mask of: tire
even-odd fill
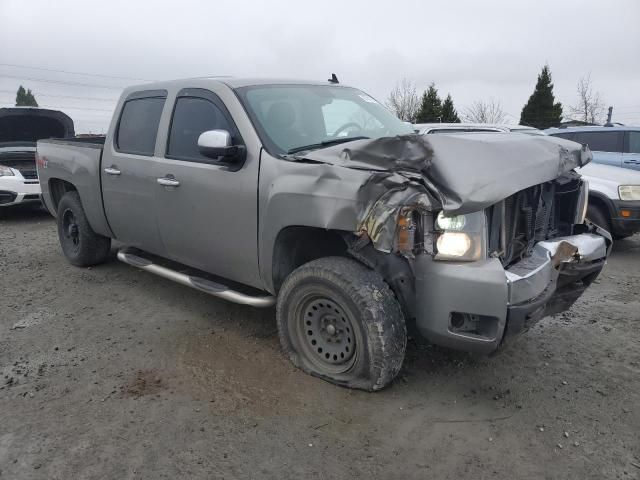
[[[611,233],[611,228],[610,223],[608,217],[602,210],[602,209],[594,205],[588,205],[587,211],[586,218],[593,223],[607,231]]]
[[[89,224],[83,209],[79,195],[75,190],[65,194],[59,202],[57,216],[58,236],[64,254],[70,264],[81,267],[87,267],[104,262],[110,251],[111,239],[95,233]]]
[[[633,236],[635,234],[614,234],[616,235],[612,235],[614,240],[621,240],[629,238]]]
[[[307,263],[294,271],[286,278],[278,295],[276,315],[279,336],[283,350],[294,365],[307,373],[341,386],[372,391],[381,389],[390,383],[399,372],[404,359],[407,337],[405,321],[399,304],[389,287],[378,273],[351,259],[338,257],[326,257]]]

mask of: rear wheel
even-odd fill
[[[79,194],[74,190],[65,194],[60,201],[58,207],[57,220],[59,240],[64,254],[70,263],[77,266],[84,267],[102,263],[107,257],[110,251],[111,239],[95,233],[89,224],[80,200]]]
[[[379,274],[350,259],[338,257],[329,257],[313,261],[300,267],[287,277],[278,295],[277,316],[279,336],[284,350],[294,364],[305,372],[342,386],[367,390],[378,390],[390,383],[400,370],[404,357],[406,345],[406,328],[400,306],[390,289]]]

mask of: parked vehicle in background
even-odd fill
[[[36,141],[40,139],[69,137],[74,135],[74,124],[70,117],[59,111],[33,107],[13,107],[11,108],[0,108],[0,208],[30,202],[40,202],[41,193],[36,166]]]
[[[614,237],[619,239],[628,237],[640,231],[640,172],[631,171],[623,168],[600,164],[591,163],[577,170],[589,184],[589,201],[587,213],[587,218],[594,223],[610,232]]]
[[[582,127],[554,128],[545,130],[548,135],[568,139],[588,146],[593,153],[593,162],[631,169],[640,170],[640,127],[624,126],[586,126]]]
[[[522,133],[532,135],[545,135],[545,133],[533,127],[521,125],[493,124],[473,123],[423,123],[419,124],[414,124],[414,129],[416,133],[426,134],[441,133],[454,133],[458,132],[463,133],[486,132]]]
[[[531,135],[546,135],[543,131],[536,128],[523,125],[508,125],[507,127],[511,133],[519,133]]]
[[[487,124],[465,123],[422,123],[420,124],[414,124],[414,129],[416,133],[424,134],[445,133],[462,133],[485,132],[509,132],[509,130],[506,126]]]
[[[586,186],[574,169],[591,161],[588,149],[563,139],[487,133],[474,135],[418,135],[365,92],[333,83],[201,78],[130,87],[122,93],[104,143],[82,143],[76,140],[39,140],[38,165],[45,205],[57,218],[59,239],[65,256],[73,265],[88,266],[105,261],[114,237],[126,245],[117,254],[121,261],[220,298],[261,308],[277,303],[276,318],[281,345],[292,362],[306,372],[343,386],[376,391],[389,383],[401,368],[406,348],[406,319],[414,319],[419,331],[433,343],[469,351],[492,353],[543,317],[568,309],[603,269],[611,242],[607,232],[584,221],[587,198]]]

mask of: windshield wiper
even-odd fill
[[[362,139],[368,139],[371,137],[363,136],[356,136],[350,137],[339,138],[328,140],[323,141],[319,143],[302,146],[293,148],[288,150],[286,154],[290,154],[297,153],[303,151],[309,150],[318,149],[330,146]]]

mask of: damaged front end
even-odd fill
[[[365,206],[359,216],[356,234],[360,240],[352,244],[349,252],[379,270],[395,290],[407,315],[416,318],[417,327],[425,337],[434,343],[464,350],[490,353],[543,317],[568,309],[603,268],[611,245],[609,233],[584,222],[587,198],[587,185],[573,169],[590,162],[591,152],[575,143],[549,138],[499,134],[471,136],[400,137],[354,142],[345,148],[312,152],[309,159],[356,169],[370,168],[371,173],[359,190],[359,204]],[[403,263],[385,260],[380,254],[401,259]]]

